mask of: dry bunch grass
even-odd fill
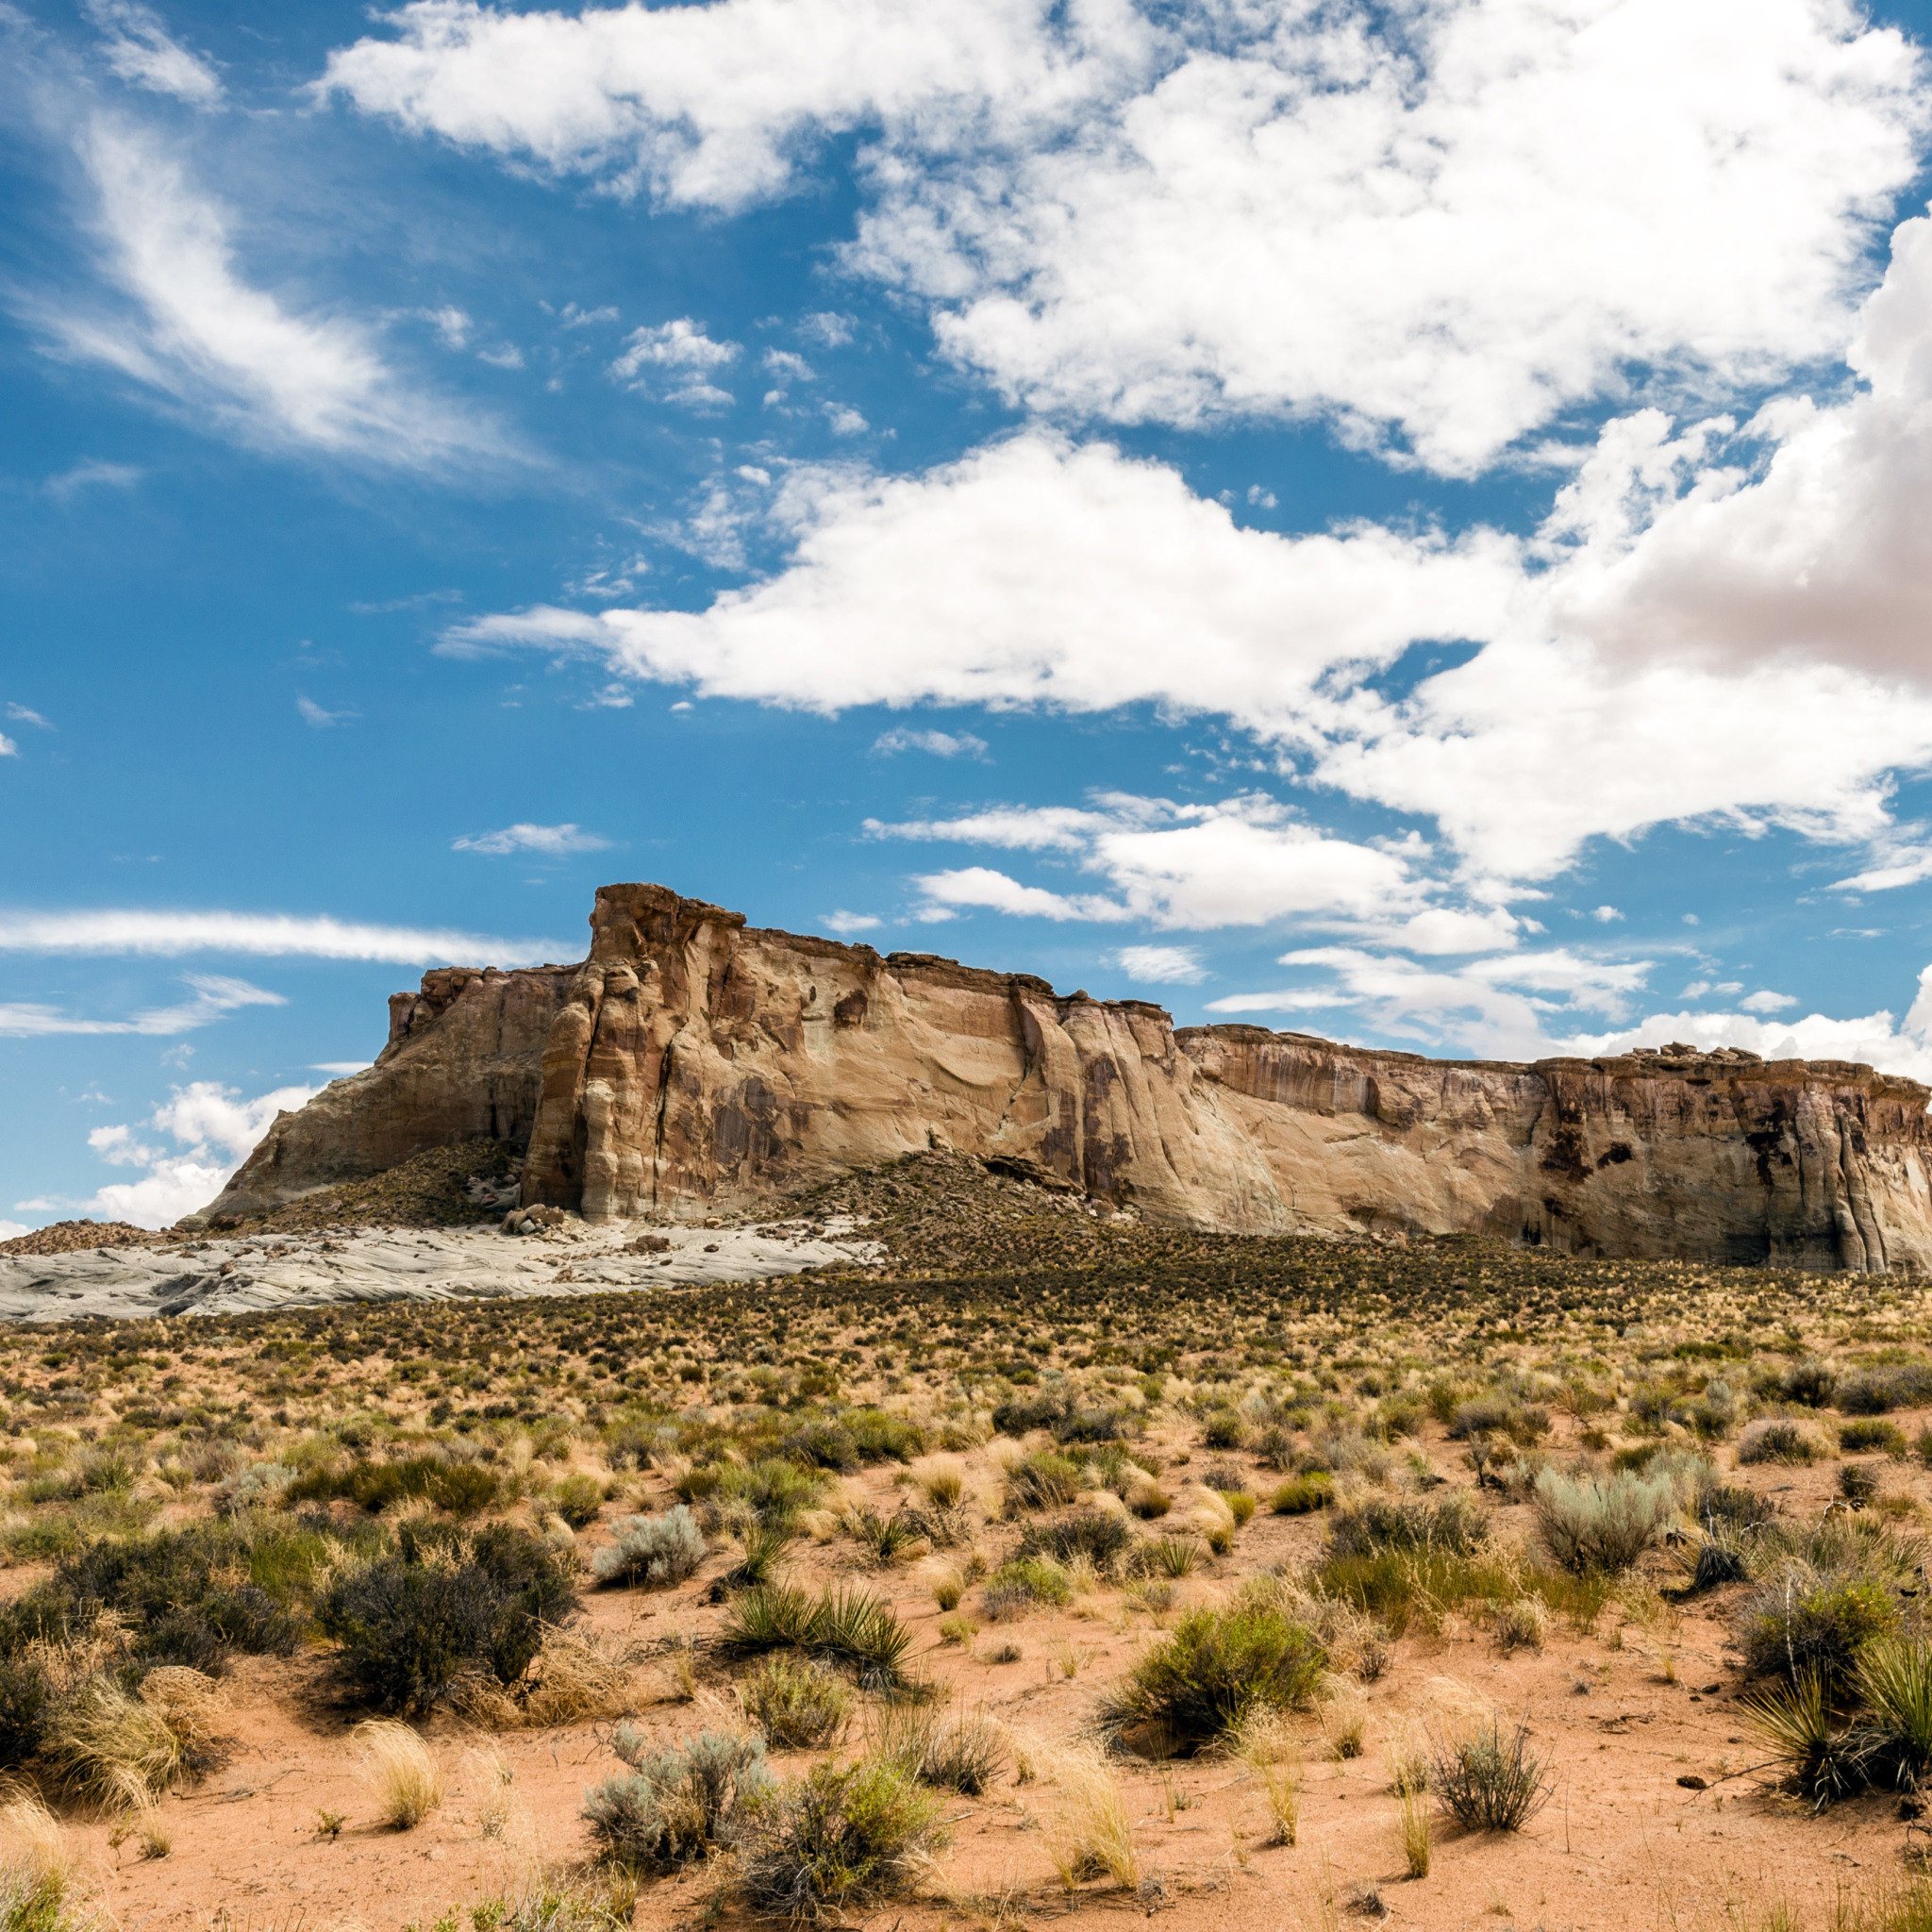
[[[362,1776],[375,1802],[380,1823],[398,1830],[413,1828],[441,1806],[447,1792],[447,1777],[431,1749],[412,1727],[397,1720],[376,1719],[358,1724],[354,1735],[360,1745]]]
[[[1129,1890],[1139,1884],[1140,1869],[1124,1796],[1119,1780],[1099,1750],[1091,1745],[1045,1746],[1035,1742],[1026,1747],[1024,1757],[1035,1774],[1051,1782],[1052,1794],[1044,1827],[1049,1855],[1062,1885],[1069,1892],[1084,1881],[1102,1876]]]
[[[541,1728],[635,1715],[646,1700],[630,1659],[595,1634],[580,1637],[555,1630],[547,1632],[538,1655],[518,1684],[506,1687],[486,1672],[469,1672],[457,1683],[451,1700],[454,1708],[470,1722],[490,1731]]]

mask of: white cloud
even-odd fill
[[[97,489],[128,489],[140,482],[145,472],[137,466],[89,458],[76,462],[64,471],[47,478],[42,487],[47,495],[64,505],[88,491]]]
[[[701,325],[686,316],[654,327],[640,327],[626,339],[624,350],[609,365],[610,375],[635,389],[645,390],[644,371],[668,372],[667,400],[697,408],[728,405],[734,398],[708,381],[709,374],[729,365],[740,354],[740,343],[710,340]]]
[[[573,823],[551,825],[519,823],[495,831],[460,837],[453,841],[452,850],[495,856],[524,852],[555,857],[609,849],[610,841],[585,831]]]
[[[385,16],[395,39],[366,39],[333,54],[318,89],[422,132],[556,171],[604,173],[622,192],[644,188],[664,204],[732,208],[787,191],[817,137],[877,125],[922,146],[950,147],[1031,127],[1053,129],[1082,112],[1092,96],[1138,69],[1151,39],[1145,25],[1120,0],[1085,0],[1061,14],[1040,0],[733,0],[673,8],[608,7],[575,13],[499,11],[465,0],[416,0]]]
[[[0,733],[0,758],[19,757],[19,748],[17,742],[4,733]]]
[[[1797,997],[1770,991],[1760,991],[1744,997],[1739,1004],[1747,1011],[1768,1014],[1798,1004]]]
[[[210,62],[186,50],[169,35],[153,9],[133,0],[86,0],[86,12],[106,37],[104,48],[111,70],[123,79],[151,91],[167,94],[196,108],[211,108],[221,99],[224,88]]]
[[[1122,948],[1116,957],[1118,966],[1136,981],[1158,984],[1196,984],[1207,975],[1193,949],[1174,946],[1140,945]]]
[[[824,917],[823,922],[826,928],[842,939],[879,929],[883,923],[879,918],[871,915],[857,913],[841,908]]]
[[[921,475],[882,479],[840,472],[802,476],[771,513],[796,539],[793,563],[767,583],[720,595],[706,612],[610,609],[594,615],[549,608],[469,621],[445,634],[456,651],[518,644],[599,656],[624,675],[693,684],[702,694],[757,698],[827,711],[860,703],[1047,704],[1086,712],[1147,701],[1287,728],[1335,665],[1383,665],[1417,638],[1492,635],[1518,580],[1515,543],[1487,531],[1457,544],[1366,527],[1293,539],[1237,527],[1224,506],[1192,496],[1176,471],[1098,444],[1079,448],[1030,432]]]
[[[297,711],[306,723],[315,728],[327,728],[342,723],[358,719],[360,714],[353,709],[330,711],[305,695],[298,695],[295,701]]]
[[[1888,891],[1917,883],[1932,876],[1932,846],[1891,847],[1889,841],[1880,841],[1886,847],[1885,862],[1850,876],[1833,882],[1833,890],[1858,892]]]
[[[51,731],[56,728],[47,718],[39,712],[18,703],[10,702],[6,706],[6,715],[11,721],[28,724],[40,729]]]
[[[1609,905],[1598,905],[1589,916],[1601,924],[1621,922],[1624,916],[1619,908]]]
[[[540,961],[556,950],[541,941],[510,941],[448,929],[401,927],[346,922],[328,917],[217,911],[112,910],[42,913],[0,910],[0,953],[111,956],[174,956],[207,951],[269,956],[378,960],[406,964],[496,962],[506,965]]]
[[[340,457],[422,469],[441,469],[457,459],[505,458],[513,453],[496,426],[439,400],[389,367],[366,331],[341,316],[301,315],[241,278],[223,206],[192,186],[181,165],[152,134],[101,114],[87,124],[76,144],[97,196],[95,229],[107,275],[128,300],[122,308],[19,296],[15,303],[48,335],[52,353],[107,365],[169,400],[183,420],[274,447],[300,447]]]
[[[1431,465],[1471,472],[1572,404],[1612,391],[1628,365],[1744,384],[1836,351],[1870,229],[1915,174],[1924,113],[1910,43],[1820,0],[1444,0],[1428,8],[1309,7],[1201,8],[1181,15],[1180,46],[1153,87],[1122,94],[1066,139],[945,168],[899,159],[849,258],[935,301],[941,343],[1034,409],[1191,423],[1220,414],[1330,411],[1358,440],[1393,428]]]
[[[784,381],[808,382],[815,379],[815,374],[810,364],[802,357],[792,352],[774,348],[766,350],[759,365]]]
[[[1108,813],[1074,808],[994,808],[949,820],[891,823],[867,819],[863,829],[872,837],[987,844],[1011,850],[1079,852],[1087,849],[1093,836],[1113,826],[1117,820]]]
[[[825,413],[830,427],[834,436],[848,437],[865,433],[869,426],[867,420],[861,412],[847,405],[826,403]]]
[[[199,1082],[173,1090],[171,1099],[158,1108],[143,1125],[170,1136],[176,1145],[169,1150],[139,1141],[130,1125],[119,1124],[93,1129],[88,1145],[108,1163],[147,1169],[141,1181],[104,1185],[89,1202],[72,1204],[85,1212],[159,1228],[204,1206],[218,1192],[233,1169],[254,1149],[278,1111],[298,1108],[318,1090],[308,1086],[289,1086],[244,1101],[236,1090],[213,1082]]]
[[[973,867],[915,877],[913,882],[936,908],[948,912],[963,908],[984,908],[1016,916],[1046,918],[1057,922],[1073,921],[1120,922],[1133,917],[1128,908],[1099,895],[1065,895],[1017,881],[1006,874],[985,867]]]
[[[874,754],[888,756],[915,751],[944,758],[963,757],[977,760],[986,759],[989,748],[986,741],[970,732],[949,733],[934,730],[919,731],[893,729],[878,736],[871,748]]]
[[[0,1241],[9,1241],[32,1231],[29,1224],[0,1218]]]
[[[366,1070],[373,1062],[366,1060],[312,1063],[311,1070],[325,1073],[334,1077],[341,1077],[351,1075]]]
[[[239,979],[214,975],[188,975],[185,982],[193,991],[192,999],[171,1007],[146,1009],[123,1020],[88,1019],[50,1006],[25,1002],[0,1003],[0,1037],[40,1038],[68,1035],[102,1036],[122,1035],[174,1036],[212,1023],[228,1013],[251,1006],[284,1006],[285,998]]]

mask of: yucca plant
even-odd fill
[[[1788,1784],[1820,1809],[1865,1785],[1868,1743],[1860,1734],[1836,1729],[1825,1677],[1809,1670],[1758,1697],[1743,1700],[1739,1709],[1743,1721],[1760,1735],[1785,1768]]]
[[[1856,1690],[1868,1714],[1863,1727],[1874,1773],[1884,1775],[1899,1787],[1915,1786],[1932,1766],[1932,1650],[1924,1644],[1902,1641],[1887,1641],[1870,1644],[1859,1657],[1854,1680]]]

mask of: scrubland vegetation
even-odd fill
[[[1160,1232],[935,1156],[825,1190],[801,1211],[869,1213],[891,1250],[886,1264],[749,1286],[25,1329],[0,1334],[0,1552],[15,1572],[0,1618],[0,1926],[55,1932],[126,1916],[153,1873],[185,1867],[255,1708],[282,1710],[295,1749],[341,1757],[345,1809],[314,1805],[317,1857],[370,1847],[360,1922],[428,1932],[684,1923],[692,1911],[830,1924],[890,1908],[914,1924],[994,1926],[1119,1902],[1151,1913],[1258,1887],[1274,1923],[1400,1908],[1419,1923],[1558,1919],[1504,1897],[1538,1847],[1621,1829],[1576,1769],[1636,1792],[1654,1877],[1691,1855],[1679,1807],[1711,1836],[1750,1831],[1752,1882],[1691,1923],[1908,1928],[1932,1920],[1910,1852],[1932,1757],[1932,1652],[1923,1538],[1932,1451],[1932,1301],[1916,1282],[1573,1259],[1487,1241],[1242,1241]],[[512,1860],[470,1890],[379,1858],[433,1832]],[[569,1734],[575,1785],[525,1790],[556,1752],[511,1760],[517,1740]],[[210,1868],[204,1893],[155,1926],[242,1920]],[[1822,1894],[1819,1860],[1856,1829],[1860,1877]],[[1719,1711],[1717,1745],[1674,1742],[1694,1713]]]

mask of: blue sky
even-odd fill
[[[0,895],[0,1218],[24,1226],[84,1211],[161,1224],[207,1200],[274,1112],[380,1046],[387,995],[433,963],[576,958],[598,881],[654,878],[774,924],[1040,973],[1065,988],[1435,1054],[1520,1058],[1670,1039],[1869,1060],[1932,1078],[1932,700],[1924,640],[1932,611],[1932,246],[1927,13],[1792,0],[736,0],[654,8],[86,4],[1,6],[1,794],[10,833]]]

